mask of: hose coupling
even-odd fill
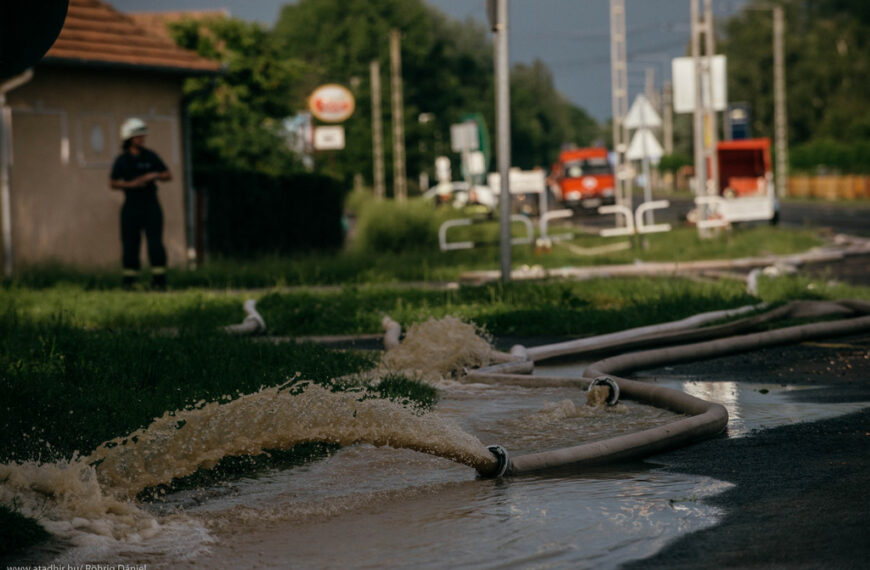
[[[499,445],[491,445],[486,448],[496,457],[498,464],[494,473],[489,476],[495,478],[504,476],[507,472],[510,466],[510,460],[509,455],[506,449]]]
[[[609,395],[605,403],[609,406],[614,406],[619,402],[620,392],[618,383],[613,378],[606,376],[599,376],[590,382],[587,391],[588,391],[597,386],[607,386],[609,389]]]

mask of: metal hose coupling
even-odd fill
[[[593,379],[587,388],[589,392],[594,386],[607,386],[609,389],[609,395],[606,401],[607,406],[612,406],[618,403],[620,395],[620,391],[618,383],[613,378],[606,376],[600,376]]]
[[[504,476],[508,471],[510,467],[510,460],[509,455],[506,449],[499,445],[491,445],[486,448],[496,457],[498,462],[497,467],[493,473],[484,475],[488,477],[495,478]]]

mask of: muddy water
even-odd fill
[[[640,466],[586,473],[570,472],[496,480],[480,480],[471,469],[450,461],[405,450],[379,449],[366,445],[342,449],[331,458],[298,469],[276,472],[206,492],[176,494],[157,508],[161,514],[178,509],[206,524],[215,540],[208,553],[190,560],[190,566],[229,568],[242,564],[256,567],[353,568],[405,567],[409,568],[567,566],[614,567],[620,562],[654,553],[671,537],[715,523],[717,512],[700,503],[700,498],[721,489],[724,484],[709,479],[653,472]],[[437,412],[487,443],[499,443],[516,454],[560,447],[624,432],[626,422],[637,428],[665,423],[675,415],[649,408],[623,405],[612,408],[588,408],[585,394],[575,389],[526,389],[445,383]]]
[[[641,465],[598,471],[576,470],[495,480],[479,479],[473,466],[491,460],[486,444],[501,444],[514,454],[543,451],[660,425],[676,418],[673,414],[626,401],[614,407],[589,407],[581,390],[564,388],[535,389],[464,384],[450,380],[465,367],[489,362],[488,345],[479,342],[474,328],[442,320],[428,330],[423,327],[409,331],[402,351],[391,354],[383,366],[392,370],[413,369],[438,386],[442,397],[435,412],[426,414],[386,402],[362,399],[362,393],[332,393],[318,386],[270,388],[229,401],[203,403],[189,410],[167,413],[147,428],[105,444],[86,457],[59,464],[0,465],[0,502],[19,504],[23,513],[36,518],[57,538],[21,560],[46,564],[114,563],[149,564],[149,568],[196,567],[234,568],[441,567],[614,567],[625,561],[650,555],[673,537],[716,523],[718,513],[701,502],[701,498],[726,486],[717,480],[661,472]],[[258,477],[171,495],[160,503],[138,504],[128,498],[143,488],[211,465],[224,456],[287,447],[310,439],[340,443],[343,448],[331,457],[298,468],[263,473]],[[812,410],[783,407],[782,394],[728,383],[686,383],[677,378],[665,380],[675,387],[729,406],[732,434],[812,416]],[[544,374],[580,375],[583,365],[538,370]]]

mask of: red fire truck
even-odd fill
[[[574,209],[579,208],[594,209],[602,205],[614,204],[615,198],[615,182],[613,170],[608,158],[607,148],[581,148],[561,151],[558,162],[553,166],[550,178],[550,187],[557,200],[565,207]]]

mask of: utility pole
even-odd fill
[[[706,194],[705,186],[706,182],[706,164],[704,144],[703,113],[702,109],[703,89],[701,78],[703,74],[703,63],[700,54],[700,37],[701,29],[698,19],[698,11],[697,0],[690,0],[691,38],[691,53],[693,58],[695,72],[693,122],[694,154],[695,196],[702,196]],[[706,217],[706,208],[699,207],[699,216]]]
[[[657,92],[655,88],[655,67],[647,67],[645,70],[645,93],[646,97],[655,110],[660,111],[659,104],[660,100]]]
[[[374,194],[376,198],[381,199],[385,198],[385,173],[383,139],[382,110],[380,72],[379,60],[371,60],[370,65],[370,79],[372,106],[372,133],[373,155],[373,178]]]
[[[785,23],[782,5],[773,6],[774,98],[774,103],[776,151],[776,189],[778,197],[783,198],[787,194],[788,164],[787,114],[786,107],[784,48],[783,44]]]
[[[690,0],[690,10],[692,37],[691,46],[695,72],[695,87],[693,117],[694,137],[695,196],[716,195],[718,185],[718,167],[715,149],[717,136],[716,114],[714,100],[712,71],[714,50],[712,0],[704,0],[704,18],[699,22],[698,0]],[[699,221],[706,219],[708,214],[708,206],[698,206]],[[710,237],[710,232],[699,229],[699,236]],[[705,52],[702,57],[701,40],[704,35]]]
[[[392,104],[393,137],[394,191],[394,198],[404,202],[407,198],[407,187],[405,167],[405,151],[403,113],[403,103],[401,69],[400,33],[398,29],[392,29],[390,33],[390,51],[392,84],[391,88]]]
[[[713,57],[715,53],[714,25],[713,16],[712,0],[704,0],[704,32],[706,45],[705,50],[705,75],[704,79],[707,96],[704,102],[704,124],[707,135],[705,139],[706,158],[710,165],[712,185],[708,185],[707,190],[708,195],[717,195],[719,187],[718,164],[716,150],[718,141],[717,132],[718,127],[716,117],[714,98],[713,75]]]
[[[669,155],[673,153],[673,88],[671,81],[664,81],[663,86],[663,142],[665,154]]]
[[[632,209],[631,181],[625,177],[628,164],[625,156],[628,146],[627,134],[624,124],[624,118],[628,111],[628,90],[626,40],[625,15],[625,5],[624,0],[610,0],[610,17],[611,59],[613,147],[615,155],[615,189],[617,203]]]
[[[496,125],[498,171],[500,175],[500,196],[499,203],[501,281],[507,283],[511,278],[511,200],[509,181],[509,174],[511,162],[509,49],[508,33],[509,27],[508,0],[489,0],[487,6],[491,27],[495,34],[494,47]]]

